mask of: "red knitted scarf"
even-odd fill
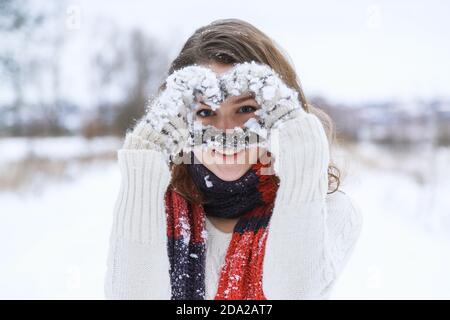
[[[261,168],[268,166],[258,162],[250,168],[258,175],[257,191],[260,195],[261,203],[240,217],[234,229],[221,272],[215,299],[224,300],[259,300],[266,299],[262,285],[262,269],[269,222],[273,210],[276,193],[278,185],[270,175],[261,174]],[[167,222],[168,250],[172,295],[172,300],[205,300],[205,273],[206,243],[207,233],[205,229],[205,211],[203,205],[197,205],[189,202],[169,186],[165,194],[165,201]]]

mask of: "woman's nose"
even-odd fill
[[[222,130],[230,129],[234,129],[234,127],[239,126],[241,125],[232,119],[233,118],[227,117],[218,117],[217,121],[216,122],[215,127]]]

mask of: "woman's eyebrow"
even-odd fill
[[[238,103],[252,99],[253,101],[254,97],[251,95],[248,95],[240,97],[233,101],[234,103]]]
[[[210,107],[209,105],[202,100],[200,100],[199,103],[204,105]]]

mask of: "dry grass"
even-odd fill
[[[54,159],[32,155],[15,162],[10,163],[0,168],[0,191],[21,191],[33,185],[37,187],[41,187],[50,182],[61,181],[72,179],[70,172],[74,167],[83,167],[101,161],[114,161],[116,158],[116,151],[107,151],[109,152],[98,153],[94,155],[87,155],[79,156],[68,159]]]

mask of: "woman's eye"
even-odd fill
[[[251,113],[257,110],[257,108],[253,106],[247,105],[249,106],[243,106],[238,109],[238,113]]]
[[[196,115],[200,117],[208,117],[213,115],[213,111],[209,109],[201,109],[196,112]]]

